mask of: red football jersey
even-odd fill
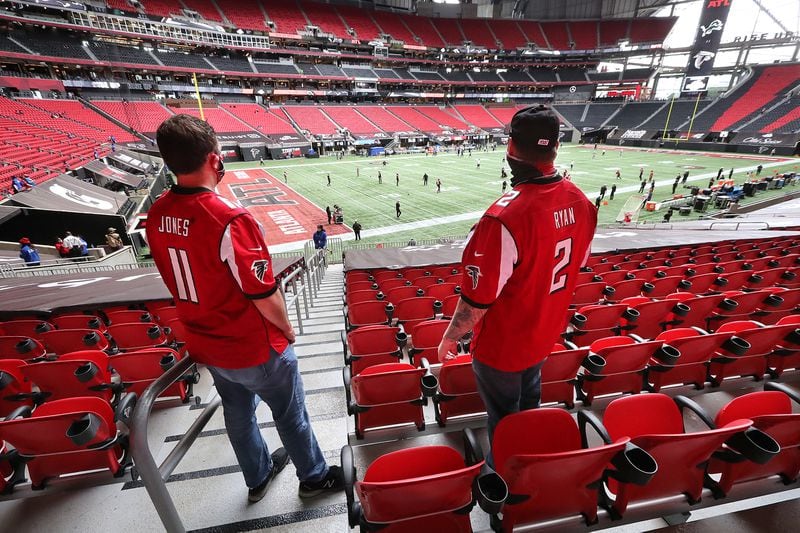
[[[273,274],[263,229],[247,210],[207,189],[175,186],[158,199],[148,213],[146,231],[151,252],[160,273],[175,300],[178,314],[187,332],[187,346],[192,357],[199,362],[223,368],[245,368],[263,363],[270,358],[270,347],[282,354],[289,342],[280,330],[261,315],[252,300],[270,296],[278,289]]]
[[[489,308],[480,323],[475,326],[471,350],[474,357],[495,369],[511,372],[521,371],[543,360],[550,352],[566,324],[566,312],[573,295],[579,270],[588,257],[597,219],[597,209],[574,184],[555,176],[516,186],[493,204],[482,217],[471,233],[462,257],[464,272],[462,283],[462,299],[477,308]]]

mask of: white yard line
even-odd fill
[[[385,235],[404,231],[430,227],[449,223],[476,220],[485,212],[481,210],[453,215],[439,217],[367,230],[361,232],[363,238]],[[297,241],[269,247],[273,253],[302,249],[306,241]],[[688,177],[687,182],[702,181],[716,176],[717,172],[711,172]],[[637,185],[618,187],[616,195],[638,191],[639,187],[637,179]],[[792,161],[783,161],[762,164],[762,169],[766,169],[784,165]],[[758,165],[736,169],[734,173],[739,174],[751,171],[755,171]],[[656,186],[670,185],[674,182],[674,178],[663,180],[656,180]],[[349,241],[354,239],[353,233],[336,236],[344,241]],[[593,199],[597,192],[584,192],[588,198]],[[727,172],[723,172],[723,176],[727,177]]]

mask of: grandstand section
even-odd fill
[[[338,135],[340,131],[341,127],[332,121],[322,108],[312,107],[305,107],[285,106],[283,110],[302,130],[306,130],[315,135]]]

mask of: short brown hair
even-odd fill
[[[162,157],[169,170],[177,175],[191,173],[198,169],[203,163],[208,155],[218,150],[218,143],[214,129],[205,121],[191,115],[179,114],[166,120],[159,126],[156,136],[156,140]]]

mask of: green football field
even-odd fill
[[[494,151],[473,153],[462,157],[447,153],[431,156],[421,154],[366,158],[351,156],[341,160],[330,157],[265,162],[264,168],[281,181],[285,170],[289,186],[322,208],[336,204],[342,207],[347,226],[357,219],[362,225],[363,243],[406,241],[465,235],[482,211],[501,195],[501,171],[505,150],[501,145]],[[696,184],[706,188],[710,177],[715,177],[719,168],[725,168],[724,176],[734,167],[734,178],[738,184],[746,181],[746,173],[761,163],[764,167],[761,176],[771,175],[776,171],[798,170],[799,161],[752,155],[740,157],[693,152],[654,151],[626,148],[606,147],[605,156],[601,145],[595,152],[591,146],[562,145],[556,163],[560,170],[573,164],[572,179],[593,201],[598,195],[600,187],[607,184],[606,202],[599,210],[599,224],[613,223],[626,200],[639,190],[639,168],[644,167],[644,179],[653,169],[656,182],[654,201],[672,198],[672,185],[677,174],[690,170],[687,185]],[[642,211],[639,221],[658,222],[665,212],[649,213]],[[228,164],[228,169],[258,168],[258,162]],[[761,193],[748,201],[759,201],[773,194],[783,194],[786,190]],[[614,200],[609,200],[610,189],[615,183],[618,188]],[[442,180],[442,190],[437,195],[435,183],[437,178]],[[402,216],[396,217],[395,204],[400,201]],[[428,187],[423,186],[422,177],[425,172],[429,175]],[[622,180],[615,179],[615,169],[620,169]],[[672,222],[687,219],[676,215]],[[382,183],[378,183],[378,171],[382,173]],[[327,174],[331,176],[331,186],[327,185]],[[690,192],[679,187],[677,193]],[[395,183],[399,173],[399,186]]]

